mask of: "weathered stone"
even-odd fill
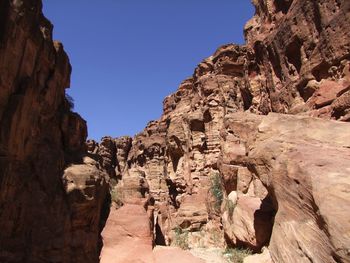
[[[223,46],[197,66],[192,77],[184,81],[175,93],[165,99],[163,105],[164,112],[159,120],[150,122],[144,130],[133,138],[125,137],[120,138],[104,137],[100,143],[89,141],[85,147],[86,125],[79,115],[71,112],[72,103],[64,92],[69,87],[71,66],[61,44],[52,40],[52,25],[42,16],[40,0],[20,1],[0,0],[0,172],[0,262],[98,262],[99,234],[108,213],[107,184],[109,180],[113,207],[104,231],[105,241],[102,258],[105,262],[118,258],[123,263],[134,259],[155,261],[152,251],[152,241],[159,245],[169,245],[177,231],[188,231],[188,247],[221,247],[225,244],[248,247],[256,251],[265,245],[270,249],[258,259],[276,262],[349,262],[349,198],[349,125],[299,116],[266,115],[271,112],[310,116],[350,121],[350,102],[349,98],[350,64],[349,1],[253,0],[257,12],[245,27],[246,44],[241,46],[231,44]],[[115,211],[115,203],[125,206]],[[136,241],[136,250],[130,249]],[[107,171],[112,181],[103,171]]]
[[[271,208],[263,207],[262,202],[259,198],[241,196],[238,200],[237,204],[234,207],[233,215],[229,215],[229,218],[224,218],[224,227],[226,235],[238,246],[245,246],[250,248],[254,250],[259,250],[262,246],[267,245],[270,238],[273,223],[272,218],[271,212],[273,211],[272,206]]]
[[[302,117],[284,116],[273,114],[265,118],[259,126],[259,135],[250,154],[250,162],[256,171],[259,178],[267,188],[276,210],[276,215],[269,248],[273,261],[280,262],[309,262],[309,258],[321,262],[347,262],[349,257],[348,250],[350,242],[348,231],[349,227],[347,206],[350,199],[350,194],[346,190],[350,185],[348,174],[350,161],[349,142],[350,128],[349,124]]]
[[[38,0],[19,1],[1,0],[0,5],[0,230],[0,262],[75,262],[97,262],[99,257],[101,223],[105,218],[105,197],[108,191],[107,183],[108,177],[100,170],[95,160],[86,157],[85,144],[87,133],[86,122],[77,114],[72,112],[73,103],[64,90],[70,86],[71,65],[61,43],[52,41],[52,24],[42,15],[42,3]]]
[[[260,254],[251,255],[244,258],[243,263],[273,263],[271,256],[268,249],[264,247],[263,250],[264,251]]]
[[[103,241],[103,247],[101,252],[100,261],[102,263],[148,262],[153,262],[152,248],[153,246],[153,238],[150,219],[144,207],[136,204],[127,204],[117,210],[112,207],[105,227],[102,233]]]
[[[277,1],[271,0],[263,1],[253,0],[257,12],[245,27],[246,44],[241,46],[232,44],[224,45],[197,66],[192,77],[185,80],[175,93],[165,98],[163,105],[163,114],[160,119],[149,123],[144,131],[134,137],[118,186],[120,190],[129,189],[133,196],[140,198],[140,181],[130,181],[130,174],[141,173],[149,190],[149,197],[155,200],[155,213],[158,224],[157,240],[169,245],[175,230],[189,231],[189,247],[212,246],[212,229],[219,230],[217,246],[221,247],[222,241],[230,245],[249,247],[257,252],[263,246],[269,246],[273,262],[292,262],[292,254],[299,254],[293,259],[326,262],[338,261],[346,262],[345,248],[347,241],[332,233],[321,234],[323,228],[312,223],[303,225],[302,234],[288,223],[293,214],[300,213],[319,219],[319,212],[311,205],[313,211],[303,208],[311,206],[307,201],[316,197],[310,192],[304,202],[298,203],[298,211],[288,200],[297,199],[293,183],[287,180],[290,172],[281,168],[295,162],[284,156],[296,145],[306,129],[312,129],[313,133],[318,134],[318,130],[331,129],[329,122],[302,121],[297,117],[285,117],[298,128],[288,138],[283,135],[289,130],[287,126],[268,134],[277,141],[266,138],[270,145],[261,140],[264,132],[259,125],[278,116],[285,123],[284,117],[277,115],[261,117],[272,112],[283,114],[287,113],[348,121],[350,117],[349,86],[350,67],[349,58],[350,35],[348,31],[350,3],[346,1],[311,1],[293,0]],[[269,156],[271,146],[281,147],[278,155]],[[318,235],[322,239],[314,246],[304,243],[306,239],[316,240]],[[278,173],[278,179],[270,175],[276,169],[282,169],[283,174]],[[254,158],[258,150],[265,160]],[[280,212],[290,204],[293,211]],[[338,178],[340,186],[345,187],[347,182]],[[287,223],[281,228],[280,214]],[[309,148],[316,147],[318,139],[314,140]],[[298,250],[295,246],[298,242],[304,246]],[[308,251],[325,251],[317,255]],[[303,152],[298,147],[295,152],[308,153],[307,149]],[[308,176],[309,172],[301,171],[300,175]],[[284,157],[282,164],[275,161]],[[327,144],[321,137],[320,144]],[[283,230],[275,234],[279,227]],[[338,146],[340,152],[346,151]],[[311,157],[304,162],[313,161]],[[307,189],[309,181],[304,182]],[[282,239],[283,231],[287,234]]]

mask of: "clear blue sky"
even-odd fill
[[[98,140],[105,135],[117,136],[132,135],[141,131],[150,120],[159,118],[162,112],[162,102],[165,97],[176,90],[181,81],[192,75],[194,68],[203,59],[211,55],[220,45],[230,43],[243,43],[243,25],[254,13],[250,0],[102,0],[43,0],[45,14],[54,25],[54,38],[63,42],[70,59],[73,69],[71,80],[71,88],[67,91],[75,99],[75,109],[88,123],[89,137]]]

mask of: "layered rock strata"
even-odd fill
[[[65,95],[65,89],[69,87],[71,68],[68,58],[61,43],[52,41],[52,24],[42,15],[42,3],[38,0],[19,1],[1,0],[0,5],[0,230],[0,262],[75,262],[98,262],[100,242],[101,219],[105,197],[108,190],[107,175],[102,172],[97,161],[87,155],[85,147],[87,132],[85,121],[77,114],[71,111],[73,102]]]
[[[130,261],[137,252],[129,247],[137,243],[137,249],[145,253],[133,259],[154,262],[181,254],[184,260],[195,262],[193,256],[180,250],[158,248],[152,253],[154,245],[175,245],[183,248],[208,247],[244,247],[263,254],[247,257],[247,262],[349,262],[349,173],[350,165],[349,124],[333,120],[350,121],[350,38],[348,28],[350,24],[350,2],[343,0],[315,0],[253,1],[257,12],[245,27],[246,45],[224,45],[197,66],[193,75],[182,83],[177,91],[164,100],[162,118],[149,123],[143,131],[132,139],[104,137],[101,143],[90,141],[85,146],[86,124],[78,114],[71,112],[72,102],[64,93],[69,86],[70,64],[61,44],[52,40],[52,25],[44,17],[40,0],[19,1],[0,0],[0,262],[98,262],[102,244],[101,262]],[[113,204],[107,221],[110,197]],[[100,241],[100,233],[105,225],[103,232],[104,244]]]
[[[186,247],[245,247],[257,252],[267,245],[262,258],[274,262],[349,262],[349,223],[345,221],[349,216],[348,210],[349,196],[346,190],[349,184],[348,124],[325,120],[318,120],[311,117],[348,121],[350,112],[350,35],[347,29],[350,24],[350,3],[344,0],[334,1],[327,0],[315,1],[279,1],[252,1],[256,8],[255,16],[247,23],[245,29],[246,44],[241,46],[231,44],[220,47],[214,54],[198,65],[193,75],[182,83],[176,92],[165,99],[163,105],[163,114],[159,120],[150,122],[144,130],[133,138],[122,139],[128,141],[128,146],[116,143],[121,139],[105,138],[101,144],[90,142],[92,152],[100,152],[106,167],[110,167],[110,174],[117,177],[112,189],[116,197],[114,201],[120,205],[144,198],[151,200],[154,211],[150,220],[154,227],[154,244],[163,245],[177,244],[179,239],[186,242]],[[271,112],[300,116],[271,115],[263,117]],[[332,204],[339,204],[339,209],[332,210]]]
[[[231,216],[228,209],[224,208],[223,219],[224,230],[234,242],[252,245],[264,240],[268,233],[263,232],[269,230],[269,222],[273,226],[270,241],[268,245],[273,262],[349,262],[349,247],[350,243],[349,232],[350,226],[348,221],[349,215],[348,211],[350,195],[347,190],[350,185],[349,173],[350,161],[349,139],[350,124],[301,116],[270,114],[266,116],[260,116],[243,113],[236,113],[225,116],[225,129],[228,133],[233,130],[237,140],[235,144],[243,145],[248,154],[241,154],[233,155],[226,160],[237,169],[237,186],[242,181],[239,170],[246,169],[251,175],[246,189],[237,187],[238,200]],[[256,181],[262,184],[257,186]]]

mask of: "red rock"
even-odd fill
[[[273,211],[272,207],[265,207],[259,198],[240,196],[237,203],[234,207],[233,214],[227,218],[223,218],[223,223],[225,232],[228,238],[232,239],[235,244],[240,245],[244,245],[254,250],[260,250],[264,245],[268,244],[273,224],[272,219],[272,215]]]
[[[163,114],[159,120],[151,121],[143,131],[134,137],[127,158],[128,165],[120,175],[119,190],[128,192],[129,197],[137,198],[141,196],[141,185],[146,184],[149,196],[155,200],[156,240],[162,240],[169,246],[177,228],[192,230],[188,240],[190,248],[203,245],[198,239],[206,241],[212,240],[214,229],[219,229],[214,245],[221,246],[222,242],[250,247],[255,250],[269,245],[271,257],[277,262],[288,262],[289,258],[284,256],[272,242],[277,237],[271,227],[279,202],[284,202],[284,195],[279,201],[274,190],[279,184],[268,186],[271,179],[270,171],[276,168],[279,164],[270,160],[258,161],[251,157],[263,133],[258,126],[264,120],[261,116],[273,112],[281,114],[308,115],[325,119],[350,120],[349,85],[349,56],[350,34],[348,29],[350,3],[346,1],[296,1],[253,1],[256,13],[245,27],[246,45],[227,44],[219,47],[214,54],[201,62],[194,71],[194,75],[183,82],[175,93],[166,97],[163,104]],[[310,255],[305,249],[300,252],[292,245],[300,239],[289,232],[289,237],[279,240],[286,251],[291,254]],[[336,252],[336,247],[327,247],[326,243],[330,242],[331,236],[323,239],[317,250],[326,247],[322,259],[327,261],[332,253],[337,254],[336,258],[344,258],[344,252]],[[233,191],[237,193],[238,202],[237,211],[233,211],[237,222],[228,219],[228,196]],[[295,139],[306,129],[315,122],[303,122],[296,117],[289,121],[297,126]],[[287,126],[269,135],[280,141],[286,152],[290,146],[285,137],[278,138],[278,132],[284,132]],[[214,206],[216,202],[211,178],[219,176],[215,190],[219,199],[223,199],[221,210]],[[259,210],[259,204],[273,209],[257,220],[253,215]],[[305,227],[304,234],[312,236],[312,231],[319,233],[319,228],[315,226]],[[329,126],[326,121],[322,124],[317,124],[314,133]],[[224,232],[230,229],[234,231],[224,239]],[[269,154],[268,144],[260,152]],[[254,221],[259,222],[259,232],[254,227]],[[310,260],[319,259],[318,255],[312,254]],[[279,225],[277,216],[273,230]],[[204,242],[206,246],[213,246],[212,242]],[[243,200],[249,200],[244,209]],[[292,183],[281,180],[286,186]],[[272,233],[272,241],[268,239]],[[248,112],[255,114],[242,114]]]
[[[126,205],[117,210],[112,208],[105,227],[102,232],[103,242],[103,247],[101,252],[100,261],[101,263],[148,262],[153,262],[152,248],[153,246],[153,238],[149,216],[143,206],[130,204],[126,204]]]
[[[52,41],[52,25],[42,16],[40,0],[20,1],[1,0],[0,5],[0,121],[0,262],[98,262],[100,234],[109,210],[106,197],[108,176],[101,169],[108,171],[112,191],[117,190],[125,206],[116,211],[112,209],[104,230],[105,244],[102,250],[101,261],[114,262],[158,260],[170,251],[152,253],[152,241],[168,245],[177,230],[188,231],[188,247],[233,245],[250,247],[257,250],[266,244],[273,262],[348,262],[349,236],[348,157],[349,125],[342,123],[297,116],[283,116],[279,114],[287,113],[348,121],[350,117],[349,84],[349,48],[350,42],[349,1],[253,0],[257,12],[245,27],[246,45],[227,44],[219,47],[215,53],[197,66],[192,77],[185,80],[174,94],[168,96],[163,103],[164,112],[159,120],[149,122],[146,128],[132,139],[104,137],[100,144],[90,141],[85,147],[86,125],[79,115],[71,112],[72,103],[65,96],[65,90],[69,85],[71,68],[62,44]],[[191,260],[188,253],[175,249],[172,258]],[[237,193],[237,205],[229,216],[229,200],[234,203],[231,192]],[[273,210],[266,213],[265,206]],[[90,157],[86,157],[86,147]]]
[[[143,206],[131,204],[127,204],[118,210],[112,209],[102,234],[103,238],[103,248],[101,252],[100,261],[102,263],[112,263],[143,262],[147,263],[168,262],[204,262],[190,253],[179,248],[173,247],[156,247],[153,251],[153,238],[150,219],[146,211]]]
[[[308,103],[313,104],[314,104],[316,108],[320,108],[329,105],[338,97],[346,91],[349,90],[349,86],[344,83],[340,83],[333,81],[329,80],[321,81],[318,90],[313,94]]]
[[[72,112],[72,102],[65,94],[65,90],[70,84],[71,65],[61,43],[52,41],[52,25],[42,14],[42,4],[40,0],[17,1],[1,0],[0,8],[0,159],[0,262],[98,262],[100,222],[104,220],[104,212],[103,207],[108,189],[107,182],[107,175],[100,170],[96,161],[86,157],[85,144],[87,133],[86,122],[77,114]]]
[[[350,241],[347,232],[349,228],[348,215],[348,202],[350,196],[344,189],[348,189],[350,182],[347,175],[348,166],[350,162],[349,141],[349,124],[297,116],[272,114],[262,119],[261,124],[257,127],[259,134],[250,146],[252,150],[249,154],[249,158],[245,161],[267,189],[269,197],[276,213],[269,248],[273,262],[303,262],[307,257],[320,262],[336,262],[335,258],[341,262],[347,262],[348,256],[347,248]],[[242,117],[242,114],[237,114],[236,119],[238,123]]]

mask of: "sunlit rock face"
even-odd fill
[[[71,111],[72,102],[65,98],[65,89],[69,87],[71,66],[61,43],[52,41],[52,25],[42,14],[42,4],[40,0],[20,1],[0,0],[0,178],[0,262],[98,262],[100,242],[99,236],[102,207],[108,190],[107,175],[98,169],[99,163],[85,155],[86,123],[79,115]]]
[[[42,16],[40,0],[18,1],[0,0],[0,262],[125,262],[136,260],[160,262],[169,257],[180,262],[203,262],[186,252],[176,249],[157,248],[152,252],[154,245],[175,245],[185,249],[239,247],[262,253],[247,258],[245,262],[349,262],[349,219],[350,126],[347,122],[350,117],[350,32],[350,2],[345,0],[332,1],[274,0],[253,1],[257,12],[244,29],[246,44],[241,46],[232,44],[223,46],[197,66],[192,76],[184,81],[175,93],[165,98],[161,119],[150,122],[145,129],[134,137],[104,137],[100,143],[86,140],[86,123],[79,115],[71,111],[72,103],[65,95],[65,89],[69,87],[71,66],[61,44],[52,40],[52,24]]]
[[[145,129],[126,144],[115,143],[121,139],[105,138],[99,146],[96,142],[94,149],[104,149],[107,139],[115,142],[105,151],[112,154],[100,154],[105,163],[114,163],[110,169],[117,180],[112,184],[118,205],[134,203],[143,200],[151,207],[149,220],[154,229],[154,243],[160,245],[176,244],[180,235],[185,239],[187,247],[246,247],[257,253],[264,247],[260,262],[349,262],[349,205],[350,197],[346,190],[349,186],[349,124],[335,121],[348,121],[350,117],[350,35],[348,28],[350,24],[350,1],[304,1],[300,0],[280,1],[252,1],[256,8],[256,15],[245,25],[246,44],[241,46],[232,44],[222,46],[210,57],[202,61],[196,68],[193,75],[182,83],[176,92],[164,98],[162,118],[150,122]],[[258,255],[249,260],[258,260]],[[117,166],[121,161],[123,169]]]
[[[239,171],[246,166],[251,173],[249,182],[245,191],[238,190],[238,199],[235,209],[230,217],[224,213],[223,220],[224,230],[231,239],[238,244],[245,244],[253,249],[265,242],[268,231],[272,229],[270,241],[268,245],[273,262],[310,262],[310,258],[315,262],[346,262],[349,258],[348,252],[349,238],[348,234],[349,222],[346,222],[349,214],[347,210],[350,195],[347,190],[350,185],[348,169],[350,165],[349,136],[350,125],[344,122],[330,121],[303,116],[283,115],[271,113],[267,116],[253,116],[249,113],[236,113],[226,116],[226,130],[233,130],[238,143],[245,146],[248,151],[248,155],[232,156],[229,161],[238,167],[238,186],[242,180]]]
[[[269,94],[269,103],[272,111],[293,114],[305,112],[310,115],[317,117],[337,119],[349,121],[349,102],[348,98],[349,82],[349,55],[350,49],[349,42],[350,36],[348,31],[350,2],[346,1],[271,1],[252,1],[256,7],[256,15],[246,24],[245,33],[247,44],[253,48],[259,61],[261,71],[267,84],[265,91]]]

